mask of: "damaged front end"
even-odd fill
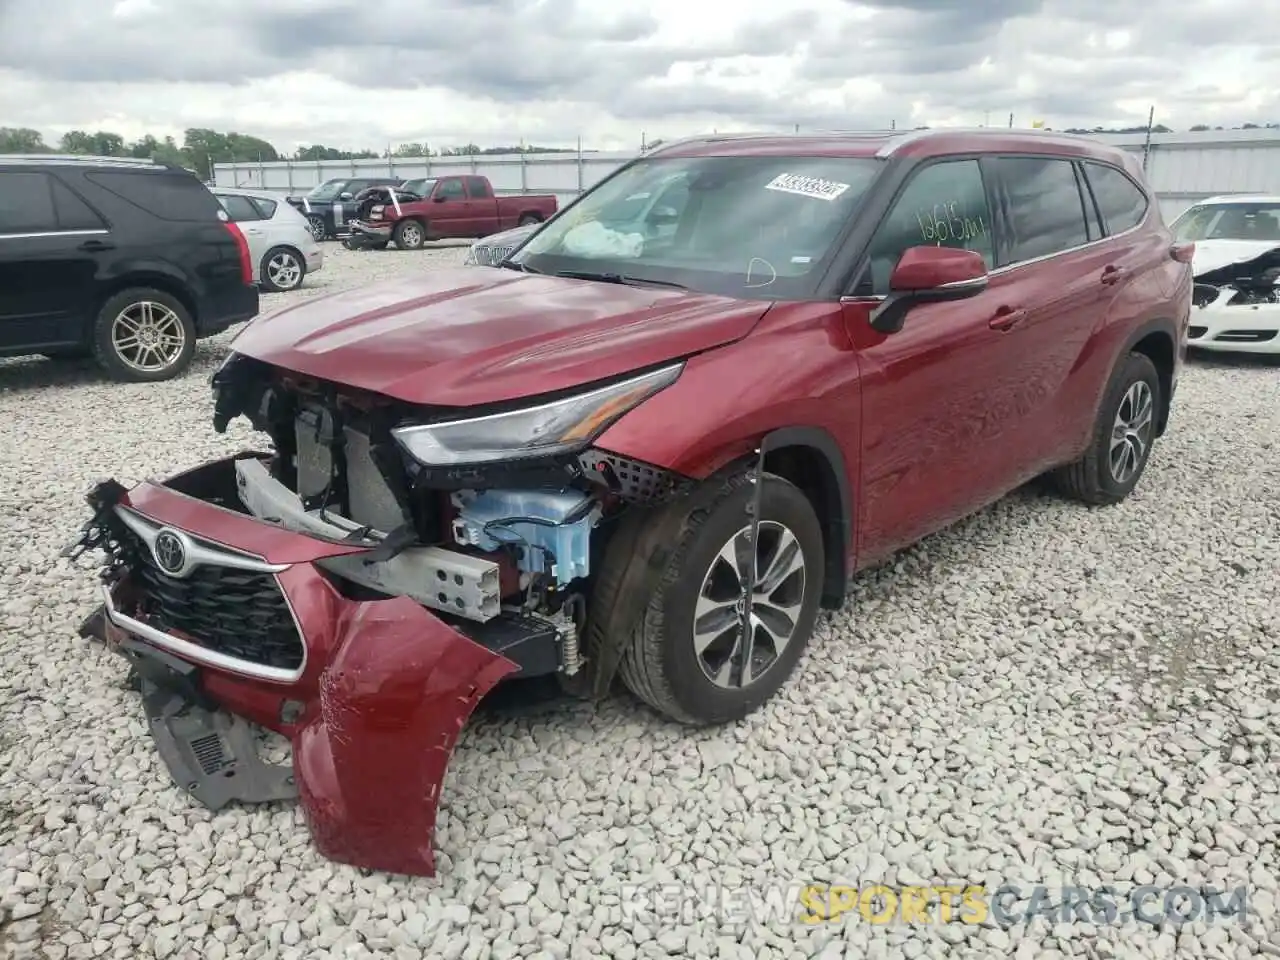
[[[1269,352],[1280,348],[1280,246],[1258,255],[1243,259],[1231,259],[1229,255],[1207,259],[1215,253],[1212,241],[1197,242],[1197,259],[1205,258],[1206,264],[1194,276],[1192,297],[1193,311],[1188,337],[1189,345],[1208,349]]]
[[[103,604],[81,630],[130,660],[158,751],[178,785],[206,806],[300,799],[318,849],[332,859],[373,870],[432,875],[432,842],[440,791],[455,740],[480,699],[505,678],[557,675],[575,692],[598,692],[606,679],[579,647],[592,580],[592,561],[622,510],[678,495],[687,479],[589,446],[603,428],[678,377],[679,365],[536,406],[460,418],[304,378],[234,353],[214,377],[216,430],[242,414],[272,439],[272,451],[243,453],[128,490],[111,480],[89,494],[93,515],[67,554],[103,551]],[[257,757],[250,722],[285,735],[293,745],[293,767],[272,766]]]

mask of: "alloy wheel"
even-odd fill
[[[128,306],[117,315],[112,324],[111,331],[112,348],[123,364],[134,370],[145,373],[156,373],[166,370],[180,358],[186,345],[186,332],[179,316],[164,304],[153,301],[141,301]]]
[[[279,251],[272,256],[268,262],[267,267],[268,276],[275,287],[284,290],[291,290],[298,286],[302,279],[302,268],[296,256],[286,251]]]
[[[740,690],[756,682],[778,661],[794,636],[805,596],[806,572],[805,556],[799,540],[787,526],[775,521],[760,521],[755,547],[750,543],[750,526],[743,527],[718,551],[702,581],[694,610],[693,641],[696,655],[705,676],[718,687]]]
[[[421,231],[416,224],[407,224],[402,230],[401,237],[405,244],[410,247],[417,247],[422,241]]]
[[[1154,401],[1151,388],[1145,380],[1138,380],[1132,384],[1124,394],[1116,414],[1111,437],[1108,461],[1113,480],[1118,484],[1125,484],[1137,474],[1149,453],[1154,425]]]
[[[309,231],[314,239],[318,242],[324,241],[326,234],[325,225],[323,219],[315,214],[307,218]]]

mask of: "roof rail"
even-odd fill
[[[888,158],[901,148],[911,143],[933,136],[958,134],[963,135],[1006,136],[1017,136],[1040,137],[1047,140],[1080,140],[1089,138],[1081,135],[1036,128],[960,127],[937,127],[907,131],[892,137],[877,152],[876,156],[881,159]]]
[[[56,163],[71,164],[80,163],[94,165],[106,164],[134,166],[138,165],[153,166],[158,165],[152,158],[116,157],[69,154],[43,153],[45,154],[0,154],[0,163]]]

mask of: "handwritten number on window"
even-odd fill
[[[967,243],[987,236],[987,227],[983,216],[970,217],[962,215],[957,209],[957,203],[953,202],[937,203],[933,207],[919,210],[916,215],[921,237],[927,242],[942,244],[952,242]]]

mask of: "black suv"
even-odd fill
[[[53,358],[91,356],[116,380],[147,382],[169,379],[188,367],[198,340],[258,315],[259,299],[246,240],[210,192],[193,174],[178,167],[139,160],[41,155],[0,157],[0,357],[40,354]]]
[[[331,179],[323,182],[304,195],[287,197],[287,202],[306,216],[313,237],[318,241],[334,238],[345,229],[346,222],[354,218],[356,206],[353,202],[357,195],[370,187],[400,185],[402,178],[395,177],[370,177],[366,176]]]

